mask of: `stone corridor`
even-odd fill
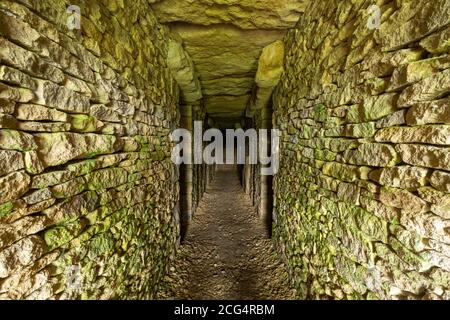
[[[201,201],[184,242],[176,258],[176,262],[162,287],[159,298],[168,299],[210,299],[241,300],[264,299],[295,299],[295,293],[290,287],[287,272],[279,260],[270,240],[267,236],[267,226],[259,219],[249,198],[244,192],[239,182],[237,168],[232,165],[221,165],[218,169],[214,180]]]
[[[419,299],[450,300],[450,0],[0,0],[0,299],[225,299]],[[233,169],[202,160],[203,149],[226,129],[255,130],[255,140],[242,149],[245,161]],[[260,150],[270,149],[279,169],[268,175],[261,151],[257,163],[252,163],[252,149],[257,142]],[[173,155],[179,145],[175,132],[199,133],[183,152]],[[264,129],[279,133],[279,140],[264,141]],[[177,162],[182,153],[184,159],[197,161]]]

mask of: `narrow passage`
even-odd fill
[[[277,256],[270,239],[267,239],[264,224],[257,216],[248,196],[244,192],[240,185],[235,166],[229,166],[223,165],[218,168],[215,179],[206,193],[189,228],[184,244],[180,247],[175,264],[163,283],[159,296],[162,299],[295,299],[295,291],[290,288],[287,273]]]

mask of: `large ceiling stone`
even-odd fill
[[[258,68],[258,62],[264,48],[276,42],[275,48],[279,47],[287,28],[294,26],[302,11],[306,1],[299,0],[160,0],[154,0],[153,8],[160,22],[166,23],[176,38],[180,37],[183,41],[183,47],[193,61],[196,75],[200,82],[207,112],[218,124],[230,123],[231,119],[242,118],[249,103],[250,97],[255,84],[255,78]],[[192,79],[190,75],[187,80]]]
[[[244,113],[245,107],[250,98],[250,95],[244,95],[242,96],[211,96],[205,98],[205,103],[207,107],[208,112],[219,125],[220,127],[225,128],[229,128],[234,127],[235,123],[240,123]]]
[[[305,1],[299,0],[159,0],[152,6],[161,23],[184,22],[202,25],[225,24],[232,24],[242,29],[282,29],[294,27],[305,7]]]

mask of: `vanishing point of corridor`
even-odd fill
[[[267,236],[267,231],[263,221],[257,215],[251,204],[249,197],[243,191],[238,178],[238,173],[234,165],[220,165],[215,174],[215,178],[203,198],[194,219],[189,227],[186,238],[178,253],[175,264],[163,283],[159,298],[164,299],[213,299],[240,300],[273,299],[278,300],[295,298],[295,290],[290,289],[288,276],[271,243]]]

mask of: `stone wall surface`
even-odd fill
[[[0,0],[0,299],[128,298],[152,298],[174,250],[178,235],[178,216],[176,203],[178,199],[178,173],[170,159],[172,145],[170,133],[177,121],[178,87],[167,69],[168,33],[155,19],[147,1],[82,0],[69,2],[62,0],[26,0],[10,1]],[[81,8],[81,30],[69,30],[66,21],[74,15],[66,11],[71,3]]]
[[[365,298],[370,299],[450,299],[450,65],[449,61],[450,0],[390,1],[336,1],[322,0],[310,2],[298,24],[286,36],[285,71],[275,94],[274,112],[275,124],[282,132],[280,173],[275,177],[275,238],[302,298],[341,299]],[[382,16],[380,28],[371,28],[369,7],[374,4],[380,5]]]

